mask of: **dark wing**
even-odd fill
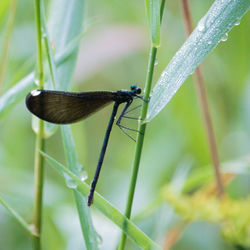
[[[116,94],[116,92],[106,91],[101,91],[79,92],[80,93],[58,91],[42,90],[34,90],[27,95],[26,100],[26,105],[30,112],[37,116],[41,119],[52,123],[61,124],[66,124],[75,122],[85,118],[113,101]]]

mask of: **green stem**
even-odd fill
[[[138,133],[136,146],[135,155],[133,166],[132,175],[130,183],[125,212],[125,216],[129,219],[131,215],[132,206],[134,195],[137,179],[139,168],[140,161],[142,150],[145,132],[146,130],[146,125],[147,124],[142,121],[146,118],[148,108],[148,104],[147,102],[143,102],[141,114],[141,118],[139,122],[139,133]],[[155,47],[151,44],[147,74],[146,79],[144,99],[149,100],[152,82],[157,51],[157,48]],[[120,243],[119,250],[124,250],[126,241],[126,228],[127,226],[125,221],[124,225]],[[163,13],[165,4],[165,0],[161,0],[160,13],[160,22],[162,22]]]
[[[165,0],[163,0],[161,1],[160,12],[160,23],[162,23],[163,12],[164,10],[165,4]]]
[[[41,156],[40,151],[44,151],[45,142],[43,138],[44,126],[44,122],[41,120],[39,120],[39,126],[36,140],[35,157],[35,191],[34,212],[34,216],[33,221],[34,229],[36,233],[36,236],[34,236],[34,249],[38,250],[41,249],[40,241],[41,235],[42,213],[42,206],[43,200],[42,202],[43,194],[43,179],[44,167],[43,169],[44,163],[44,158]]]
[[[38,85],[39,89],[42,89],[43,87],[43,69],[42,52],[42,41],[41,24],[41,1],[43,0],[35,0],[35,4],[36,20],[36,24],[37,42],[37,58],[38,76]]]
[[[134,160],[131,180],[129,188],[129,192],[128,194],[126,208],[125,212],[125,216],[129,219],[131,215],[132,206],[136,184],[138,174],[139,166],[142,150],[144,138],[144,136],[146,129],[146,123],[143,123],[143,121],[146,117],[148,107],[148,103],[144,102],[143,102],[141,114],[141,118],[139,124],[139,133],[138,133]],[[151,47],[148,68],[146,82],[145,90],[144,99],[148,100],[149,99],[152,82],[153,75],[155,62],[156,59],[157,49],[156,47]],[[125,235],[127,225],[124,222],[124,230],[122,234],[121,241],[119,249],[122,250],[124,249],[126,240],[126,233]]]
[[[44,163],[43,158],[40,153],[40,151],[44,151],[45,142],[43,138],[44,132],[44,122],[41,120],[39,120],[39,124],[36,141],[35,156],[35,191],[34,212],[34,216],[33,221],[34,229],[38,236],[34,236],[34,250],[41,250],[41,236],[42,214],[42,209],[43,187],[43,179],[44,167],[43,169]],[[37,83],[39,89],[43,89],[43,73],[42,50],[42,45],[41,22],[41,0],[35,0],[36,23],[37,41],[37,64],[38,68]]]

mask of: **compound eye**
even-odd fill
[[[136,94],[141,94],[141,88],[137,87],[136,90]]]
[[[137,88],[136,85],[131,85],[131,90],[135,90]]]

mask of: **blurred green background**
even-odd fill
[[[132,83],[144,88],[150,40],[145,10],[144,1],[126,1],[109,0],[105,1],[89,1],[84,22],[88,29],[82,40],[72,88],[75,91],[128,89]],[[169,182],[177,168],[188,169],[192,171],[201,170],[211,163],[205,131],[197,99],[192,77],[190,77],[167,106],[147,127],[138,182],[136,188],[133,216],[137,214],[153,202],[163,186]],[[250,59],[250,16],[248,12],[243,18],[240,24],[231,31],[226,42],[221,42],[218,46],[205,60],[202,67],[205,78],[221,162],[236,160],[249,154],[250,148]],[[35,135],[31,128],[31,115],[26,108],[23,100],[8,113],[0,122],[0,195],[28,221],[32,222],[34,187],[33,174]],[[44,213],[43,241],[44,249],[84,249],[81,231],[72,193],[58,174],[48,167],[45,172]],[[115,125],[112,132],[97,190],[108,200],[124,212],[135,147],[135,143],[121,132]],[[2,95],[19,80],[36,67],[36,38],[34,18],[34,7],[29,0],[18,1],[16,17],[10,45],[7,68],[0,94]],[[88,183],[92,180],[112,107],[110,106],[85,120],[72,125],[73,132],[79,160],[88,173]],[[158,63],[155,69],[154,84],[170,60],[186,39],[181,13],[178,1],[167,1],[163,19],[161,43],[157,58]],[[235,249],[226,243],[220,235],[218,226],[202,222],[196,222],[187,227],[181,236],[180,240],[173,249],[179,250],[192,249]],[[179,220],[169,205],[163,204],[147,217],[136,222],[142,230],[159,243],[163,243],[169,229]],[[32,249],[31,239],[1,205],[0,207],[0,250],[25,249]],[[97,211],[93,209],[92,213],[95,227],[101,238],[100,249],[115,249],[121,231]],[[228,186],[229,195],[237,198],[244,197],[250,193],[250,176],[240,175]],[[59,131],[46,141],[46,152],[60,162],[65,163],[61,135]],[[0,0],[0,41],[1,55],[6,34],[6,25],[9,13],[9,0]],[[190,4],[195,26],[214,1],[199,1],[191,0]],[[129,242],[127,249],[138,249],[134,243]],[[136,128],[138,123],[131,121],[128,126]]]

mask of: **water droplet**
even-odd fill
[[[197,27],[200,32],[204,32],[205,30],[205,24],[202,18],[199,22]]]
[[[77,163],[77,168],[79,172],[81,172],[83,168],[82,163],[81,165],[78,161]]]
[[[154,65],[155,66],[157,66],[159,62],[158,63],[158,59],[156,59]]]
[[[168,78],[168,72],[164,71],[161,75],[161,78]],[[162,81],[160,81],[159,84],[162,84]]]
[[[72,188],[70,189],[75,189],[77,186],[76,182],[67,174],[65,173],[63,173],[67,187]]]
[[[88,174],[87,173],[84,169],[82,165],[78,162],[77,167],[79,174],[79,176],[82,182],[83,182],[88,178]]]
[[[43,39],[47,37],[47,33],[42,33],[42,37]]]
[[[228,37],[228,33],[227,33],[222,37],[221,41],[225,42],[226,40],[227,42]]]
[[[81,170],[80,173],[80,178],[82,182],[86,181],[88,177],[88,175],[86,171],[85,170]]]
[[[233,25],[237,26],[240,25],[240,20],[239,20]]]
[[[198,29],[201,33],[205,28],[205,27],[203,23],[202,23],[198,25]]]

